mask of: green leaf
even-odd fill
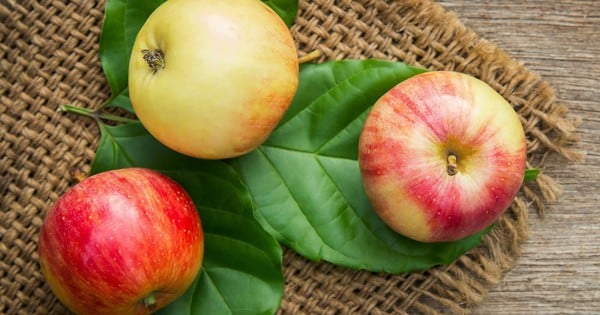
[[[136,36],[139,30],[148,17],[164,0],[107,0],[105,8],[105,14],[100,39],[99,53],[102,66],[114,99],[119,100],[115,95],[120,95],[126,93],[128,76],[128,65],[132,47]],[[107,105],[110,106],[117,106],[122,103],[117,103]]]
[[[536,180],[541,170],[536,168],[529,168],[525,170],[525,172],[523,182],[523,183]]]
[[[113,95],[121,92],[127,84],[127,61],[129,57],[127,55],[127,46],[124,31],[125,10],[126,4],[126,0],[107,0],[105,7],[105,14],[100,37],[99,51],[102,67]]]
[[[117,107],[125,110],[131,113],[135,113],[134,112],[128,93],[128,89],[126,88],[118,94],[113,94],[112,98],[103,106]]]
[[[295,20],[297,14],[298,6],[298,0],[263,0],[263,2],[273,9],[277,14],[281,17],[288,27],[292,26]]]
[[[274,314],[278,308],[283,294],[282,251],[276,240],[263,230],[253,217],[251,197],[235,170],[229,165],[221,161],[213,161],[194,159],[174,152],[159,143],[137,122],[118,126],[111,126],[100,124],[102,137],[92,168],[93,173],[124,167],[144,167],[157,170],[174,179],[184,187],[196,204],[202,221],[205,239],[205,254],[202,269],[194,283],[183,296],[161,311],[160,314]]]
[[[402,63],[374,60],[347,60],[316,64],[306,64],[301,68],[299,89],[297,95],[283,119],[267,141],[256,150],[234,161],[255,202],[255,215],[263,227],[283,243],[309,259],[324,260],[346,267],[398,273],[425,269],[436,265],[447,264],[478,244],[485,231],[456,242],[444,243],[420,243],[401,236],[387,227],[373,211],[363,190],[357,158],[358,138],[369,110],[379,97],[399,82],[426,70],[410,67]]]
[[[128,66],[132,48],[137,34],[149,16],[164,0],[107,0],[105,8],[105,14],[101,33],[99,50],[101,63],[113,97],[105,106],[115,106],[133,112],[131,104],[126,101],[128,81]],[[269,0],[264,2],[274,10],[284,21],[288,26],[292,25],[297,14],[298,0]]]

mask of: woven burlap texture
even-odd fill
[[[39,270],[37,250],[38,234],[44,216],[50,205],[75,182],[71,170],[78,169],[88,173],[100,138],[97,126],[89,119],[57,112],[58,105],[68,103],[93,109],[111,96],[99,62],[98,43],[104,12],[105,1],[67,0],[1,0],[0,8],[0,314],[62,314],[67,312],[49,290]],[[454,70],[468,73],[484,80],[511,102],[521,117],[528,139],[529,166],[542,167],[545,156],[551,153],[563,156],[565,161],[578,159],[579,155],[570,146],[577,141],[574,121],[568,117],[566,108],[556,101],[553,90],[536,75],[466,27],[452,14],[431,1],[341,1],[300,1],[298,18],[292,29],[301,56],[318,48],[323,54],[321,60],[376,58],[401,61],[434,70]],[[438,267],[422,272],[394,275],[345,269],[326,263],[310,262],[287,249],[284,256],[285,293],[279,313],[286,314],[466,313],[481,301],[489,288],[498,282],[503,272],[511,268],[527,235],[529,205],[541,212],[547,203],[557,199],[555,180],[543,174],[536,182],[525,186],[511,207],[479,247],[464,255],[450,266]]]

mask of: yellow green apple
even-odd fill
[[[417,75],[398,84],[379,99],[368,115],[359,139],[359,164],[365,190],[376,213],[395,231],[410,238],[424,242],[455,241],[483,230],[495,221],[509,207],[519,190],[523,180],[526,163],[526,138],[518,115],[509,103],[486,83],[469,75],[450,71],[435,71]]]
[[[135,112],[144,127],[160,142],[179,153],[194,157],[208,159],[222,159],[243,155],[263,143],[280,120],[292,101],[298,86],[298,58],[296,46],[289,29],[280,17],[260,0],[169,0],[160,5],[148,18],[135,38],[129,64],[128,83],[129,95]]]

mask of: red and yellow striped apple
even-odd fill
[[[526,140],[519,117],[509,103],[486,83],[468,75],[450,71],[435,71],[417,75],[398,84],[379,99],[368,115],[359,139],[359,164],[365,190],[372,206],[376,212],[392,229],[405,236],[423,242],[455,241],[482,230],[494,222],[510,205],[518,192],[523,181],[526,163]]]
[[[128,168],[100,173],[85,179],[61,196],[49,211],[43,222],[39,242],[39,254],[42,272],[49,286],[61,302],[75,314],[148,314],[161,308],[182,295],[191,284],[200,270],[204,251],[204,238],[200,219],[194,204],[183,188],[171,179],[157,172],[141,168]]]
[[[134,110],[144,127],[160,142],[179,153],[198,158],[219,159],[234,157],[249,152],[264,142],[280,120],[291,103],[298,87],[298,56],[294,40],[288,28],[280,17],[260,0],[169,0],[160,5],[149,17],[136,36],[129,64],[129,94]]]

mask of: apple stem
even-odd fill
[[[447,158],[447,163],[448,161],[447,167],[447,171],[448,175],[453,176],[457,174],[458,170],[457,159],[456,155],[452,154],[449,154]]]
[[[318,58],[322,56],[322,52],[319,50],[315,50],[298,59],[299,64],[301,64],[313,61]]]
[[[156,73],[159,69],[163,69],[165,68],[165,64],[164,55],[161,49],[156,49],[152,50],[148,49],[143,49],[141,51],[143,55],[143,59],[147,62],[153,73]]]
[[[156,300],[156,296],[154,292],[151,292],[150,294],[143,298],[142,302],[144,306],[147,310],[153,310],[156,306],[157,302]]]

